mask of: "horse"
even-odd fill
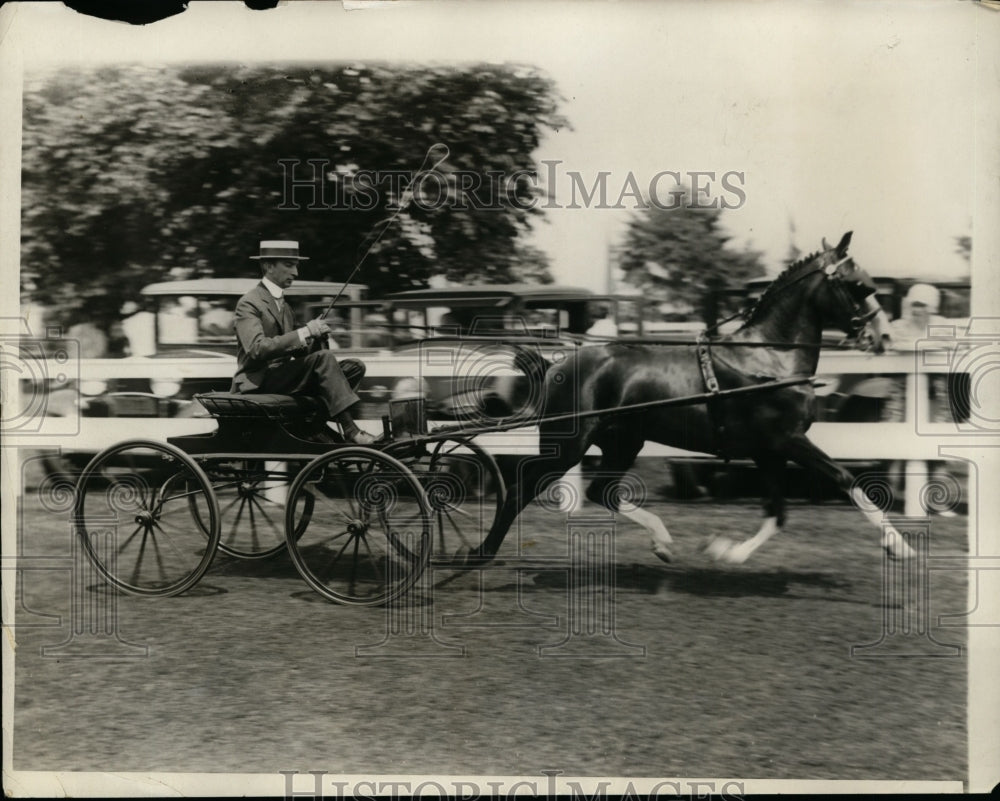
[[[754,536],[738,543],[719,538],[707,547],[714,559],[741,564],[783,527],[786,519],[782,477],[788,460],[831,478],[882,533],[881,545],[892,559],[910,558],[912,551],[901,534],[876,511],[877,507],[854,482],[852,475],[805,437],[815,415],[814,387],[807,379],[815,375],[824,328],[836,327],[849,336],[870,335],[876,352],[883,351],[885,318],[876,300],[873,280],[847,254],[852,234],[848,231],[834,248],[823,241],[823,249],[790,265],[741,316],[737,330],[727,336],[703,337],[696,348],[668,344],[615,342],[583,347],[544,370],[539,409],[539,456],[526,459],[486,537],[477,547],[460,549],[451,560],[454,567],[481,567],[494,558],[513,522],[524,507],[576,465],[593,444],[602,454],[598,472],[585,491],[587,498],[640,524],[650,532],[652,552],[666,563],[672,561],[672,537],[660,518],[636,504],[621,481],[646,441],[729,458],[752,458],[765,486],[764,521]],[[707,402],[658,406],[654,403],[707,394]],[[803,383],[767,389],[769,381],[805,377]],[[760,387],[734,396],[725,390]]]

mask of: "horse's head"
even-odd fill
[[[823,240],[823,251],[816,257],[817,269],[823,273],[822,285],[815,296],[817,306],[824,320],[852,337],[858,337],[867,326],[871,326],[875,352],[882,352],[885,317],[875,296],[876,285],[868,274],[854,263],[853,259],[847,254],[852,232],[847,232],[835,247],[831,247]]]

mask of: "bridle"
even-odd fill
[[[863,329],[880,311],[878,304],[872,304],[871,308],[865,309],[865,305],[856,301],[847,290],[844,277],[840,273],[840,266],[851,260],[851,256],[846,256],[838,261],[824,268],[816,268],[816,270],[822,269],[825,274],[825,279],[829,282],[834,295],[844,308],[849,311],[850,336],[857,336]]]
[[[849,311],[849,321],[852,329],[848,336],[855,337],[860,335],[864,328],[880,312],[880,307],[874,303],[871,309],[864,310],[865,304],[858,303],[852,298],[845,286],[845,279],[840,273],[840,267],[853,258],[846,256],[827,266],[817,266],[804,272],[780,287],[776,287],[768,297],[770,299],[786,290],[795,284],[821,271],[825,273],[825,280],[829,281],[835,295],[844,308]],[[704,330],[700,336],[707,338],[714,334],[725,324],[738,318],[749,321],[760,303],[764,299],[763,295],[751,305],[724,319],[717,322]]]

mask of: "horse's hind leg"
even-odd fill
[[[878,511],[876,506],[860,487],[854,486],[853,476],[812,443],[803,435],[798,435],[786,446],[785,451],[789,457],[804,467],[813,469],[833,479],[841,489],[863,513],[870,522],[882,529],[881,545],[891,559],[905,559],[913,556],[912,550],[898,530]]]
[[[671,545],[672,539],[666,527],[660,518],[626,498],[617,489],[626,470],[631,467],[643,445],[642,441],[630,441],[621,439],[621,432],[613,432],[599,439],[596,444],[602,449],[602,455],[598,475],[589,484],[586,493],[589,500],[602,505],[614,512],[620,513],[648,530],[651,536],[651,549],[656,556],[667,563],[672,559]]]
[[[455,567],[474,566],[493,560],[516,517],[529,503],[563,475],[581,459],[586,446],[578,441],[542,441],[540,451],[544,454],[552,454],[533,458],[524,465],[517,482],[510,487],[505,501],[484,540],[477,548],[460,550],[455,556]]]

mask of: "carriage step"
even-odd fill
[[[248,394],[214,392],[212,393],[196,394],[192,397],[197,401],[213,416],[221,418],[243,418],[268,419],[283,422],[303,421],[326,416],[327,410],[322,400],[315,396],[268,394],[264,393]]]

